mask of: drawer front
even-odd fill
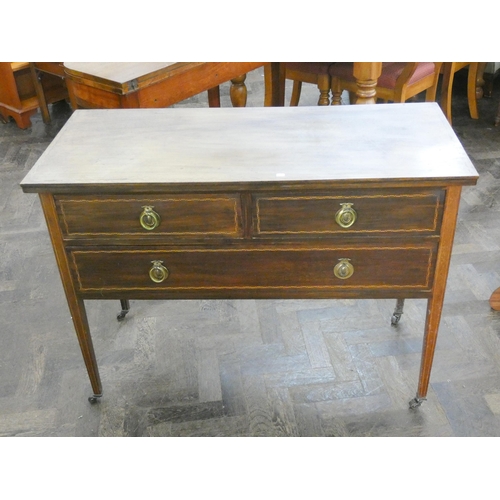
[[[322,290],[403,288],[430,291],[436,246],[432,241],[419,245],[400,247],[383,246],[320,248],[265,248],[202,249],[186,248],[171,250],[156,249],[140,250],[74,250],[71,254],[73,267],[80,292],[94,292],[102,293],[120,290],[166,290],[171,291],[292,289],[299,290]],[[347,266],[352,266],[352,276],[345,278]]]
[[[311,194],[283,196],[265,195],[257,195],[254,199],[254,236],[260,237],[291,236],[308,236],[312,237],[345,234],[379,234],[383,235],[402,234],[434,235],[439,234],[444,200],[444,191],[440,190],[417,192],[383,192],[379,191],[348,193],[344,195],[323,195]]]
[[[139,237],[169,236],[176,237],[242,237],[241,205],[239,195],[194,195],[187,194],[155,197],[125,196],[80,197],[60,196],[56,201],[64,237],[69,238],[110,237],[116,236]]]

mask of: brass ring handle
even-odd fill
[[[352,276],[354,272],[354,266],[350,263],[350,259],[345,258],[341,258],[334,268],[334,274],[337,278],[342,279],[347,279]]]
[[[140,216],[139,220],[142,227],[147,230],[153,230],[159,226],[161,219],[158,213],[154,212],[154,207],[150,206],[143,206],[143,211]]]
[[[166,267],[162,265],[164,261],[155,260],[151,262],[153,265],[149,272],[149,275],[152,281],[156,283],[160,283],[167,279],[169,275],[169,271]]]
[[[338,210],[335,216],[335,220],[338,225],[343,228],[348,228],[352,226],[355,222],[357,218],[357,212],[352,207],[353,203],[341,203],[342,208]]]

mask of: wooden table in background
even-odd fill
[[[231,100],[234,107],[246,106],[247,90],[244,82],[247,73],[267,63],[260,62],[180,62],[135,63],[131,62],[113,63],[95,63],[65,62],[64,66],[73,109],[84,108],[161,108],[170,106],[207,90],[210,107],[220,107],[219,85],[225,82],[231,81]]]
[[[244,82],[247,73],[260,67],[265,66],[265,106],[284,106],[285,73],[284,64],[279,62],[195,62],[125,63],[76,63],[64,62],[67,84],[73,109],[84,108],[156,108],[167,107],[207,90],[210,107],[220,107],[219,85],[228,81],[232,82],[231,91],[231,100],[234,107],[242,107],[246,106],[247,90]],[[354,73],[358,83],[357,104],[368,104],[375,103],[375,89],[381,70],[381,62],[355,62]]]

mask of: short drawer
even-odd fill
[[[79,291],[103,294],[107,292],[122,290],[167,290],[171,291],[292,289],[301,290],[319,290],[404,288],[419,290],[430,290],[436,246],[432,241],[403,247],[369,246],[306,248],[247,248],[197,249],[193,248],[133,250],[75,250],[70,253]]]
[[[253,234],[258,237],[291,236],[308,236],[348,234],[410,234],[431,235],[438,234],[440,229],[444,198],[444,191],[440,190],[409,192],[395,192],[387,191],[373,191],[339,194],[307,194],[278,196],[259,194],[254,197],[254,211]]]
[[[188,195],[148,196],[114,196],[82,197],[60,196],[55,199],[63,233],[66,238],[82,238],[96,236],[108,237],[117,236],[145,237],[157,235],[188,237],[240,237],[242,233],[241,204],[239,195],[226,194],[216,195]]]

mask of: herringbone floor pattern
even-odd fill
[[[52,106],[53,123],[45,126],[38,113],[30,130],[22,131],[12,122],[0,126],[0,436],[500,436],[500,313],[491,310],[487,299],[500,282],[500,129],[492,126],[500,95],[498,84],[492,98],[479,101],[480,120],[469,119],[463,77],[457,76],[453,107],[454,128],[480,174],[478,185],[464,189],[444,309],[428,399],[418,410],[409,410],[408,402],[416,392],[425,309],[423,301],[408,300],[401,323],[396,328],[389,326],[394,301],[278,301],[132,301],[132,309],[125,322],[117,322],[118,301],[88,301],[89,318],[104,387],[104,397],[96,406],[87,403],[90,388],[67,307],[37,195],[23,194],[18,184],[71,114],[65,103]],[[249,107],[263,104],[262,71],[248,74]],[[313,86],[305,86],[301,105],[316,105],[317,94]],[[178,106],[206,106],[206,95],[183,102]],[[222,88],[223,105],[228,106],[228,86]]]

